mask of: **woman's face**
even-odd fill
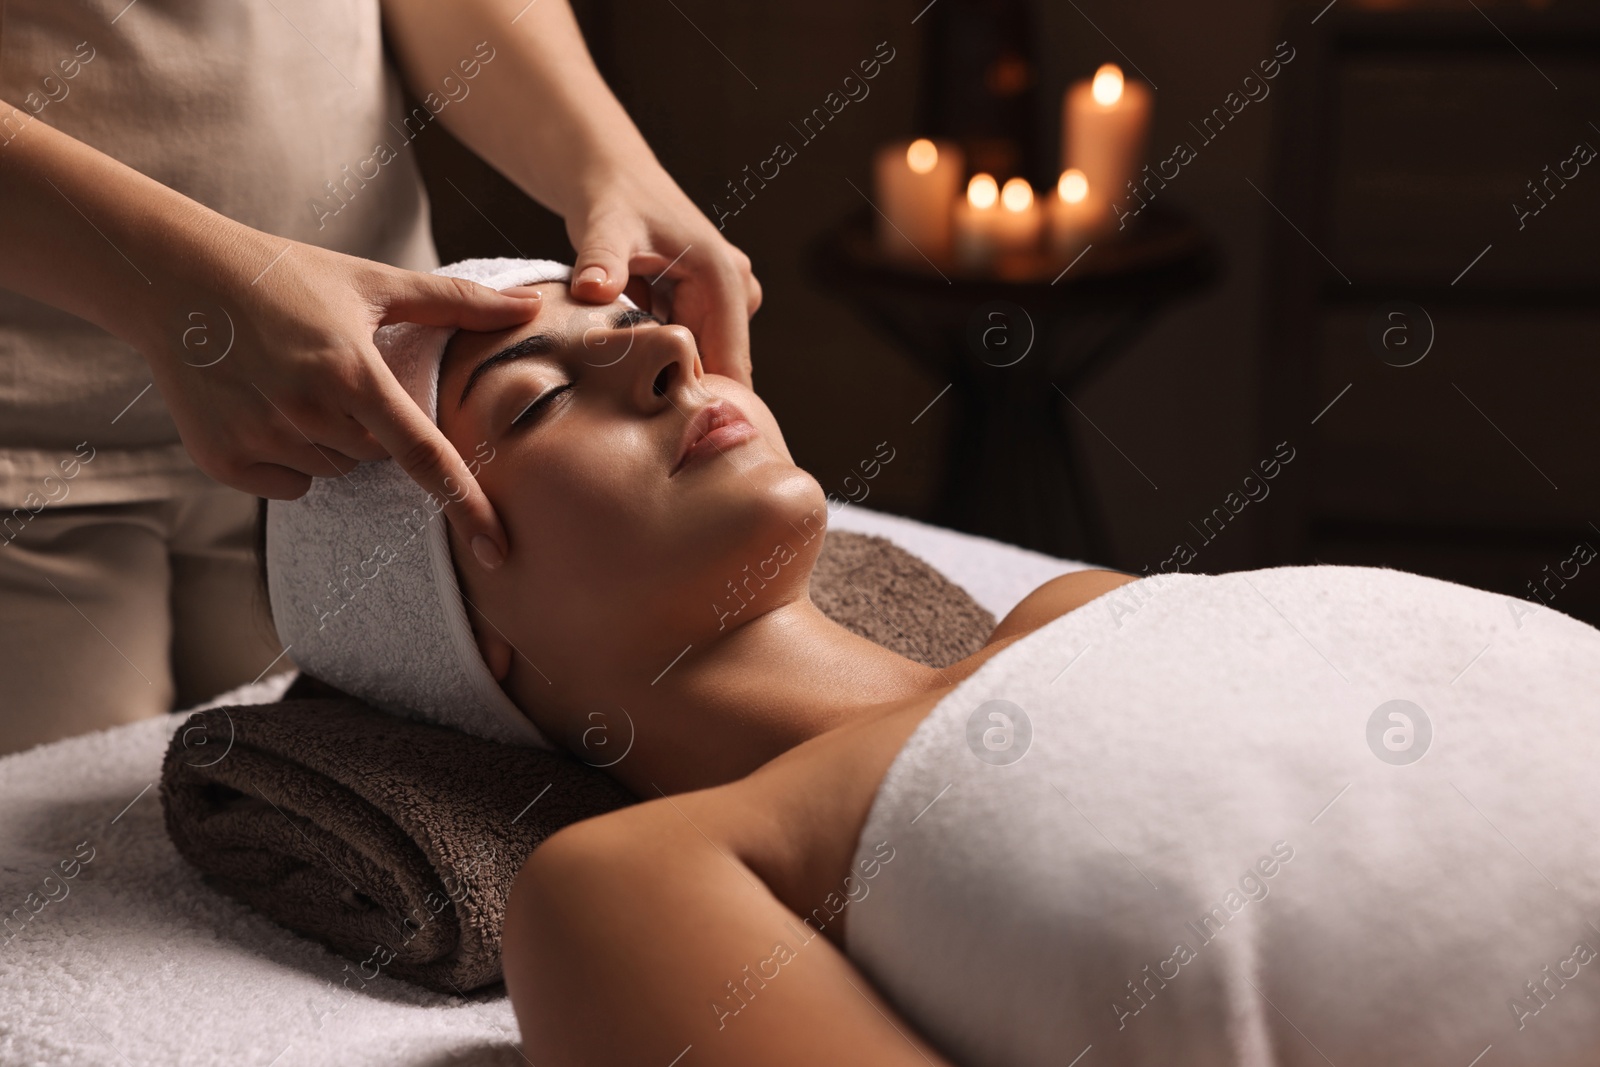
[[[486,572],[451,529],[452,547],[479,642],[491,670],[546,734],[571,744],[572,724],[599,702],[659,675],[689,645],[703,649],[770,606],[805,595],[826,514],[825,498],[814,478],[794,465],[772,413],[753,392],[733,380],[704,372],[691,332],[618,304],[598,306],[574,303],[564,284],[542,284],[543,308],[534,321],[499,333],[456,333],[444,356],[439,386],[439,426],[477,473],[506,530],[509,548],[504,566]],[[748,581],[759,565],[764,579]]]

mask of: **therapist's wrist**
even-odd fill
[[[145,249],[150,261],[149,283],[107,328],[142,352],[148,362],[179,355],[187,345],[223,343],[228,331],[229,308],[241,290],[273,264],[273,256],[294,244],[240,223],[175,192],[134,215],[129,224],[135,246]]]
[[[519,174],[510,175],[527,193],[566,221],[586,216],[597,203],[623,195],[619,192],[661,179],[671,181],[647,143],[619,108],[620,123],[595,123],[592,127],[574,132],[557,166],[548,158],[524,161]]]

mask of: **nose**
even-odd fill
[[[704,375],[696,341],[688,328],[677,325],[635,328],[632,354],[620,364],[632,364],[626,371],[631,377],[627,384],[631,401],[642,412],[651,414],[672,406],[679,406],[685,387],[696,385]]]

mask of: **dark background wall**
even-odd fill
[[[1311,461],[1283,475],[1303,482],[1243,512],[1194,566],[1216,572],[1296,557],[1397,564],[1525,594],[1524,584],[1564,560],[1580,533],[1600,548],[1596,474],[1594,278],[1586,274],[1600,230],[1600,168],[1589,168],[1551,205],[1542,237],[1516,232],[1510,203],[1580,138],[1600,147],[1594,51],[1521,53],[1496,30],[1553,24],[1576,6],[1482,3],[1293,5],[1264,0],[1210,4],[1052,0],[1034,4],[1040,144],[1054,160],[1061,89],[1110,60],[1157,85],[1152,148],[1162,156],[1284,41],[1298,52],[1265,101],[1246,108],[1161,196],[1199,221],[1218,251],[1222,270],[1207,291],[1170,307],[1080,396],[1069,418],[1109,518],[1111,564],[1133,571],[1158,562],[1267,455],[1263,442],[1291,436]],[[930,76],[915,18],[927,0],[754,5],[730,0],[574,1],[598,63],[665,165],[695,201],[707,209],[745,165],[757,161],[882,41],[897,50],[863,101],[849,105],[724,231],[752,257],[767,297],[752,326],[757,387],[780,417],[797,458],[831,488],[882,439],[894,441],[897,458],[872,485],[867,506],[926,517],[944,466],[948,404],[910,423],[941,388],[808,272],[805,253],[818,234],[861,207],[874,147],[913,135],[918,80]],[[434,129],[423,147],[442,255],[569,254],[560,225]],[[1363,328],[1386,299],[1427,293],[1440,341],[1426,364],[1401,385],[1373,355]],[[1501,243],[1474,280],[1530,291],[1567,288],[1568,302],[1506,312],[1443,284],[1486,243]],[[1414,10],[1423,23],[1408,46],[1385,44],[1352,64],[1323,54],[1342,26]],[[1307,534],[1318,508],[1381,526],[1376,539],[1341,540],[1339,521]],[[1318,113],[1318,144],[1339,143],[1337,159],[1296,146],[1296,125]],[[1326,314],[1306,310],[1348,273],[1352,296]],[[1585,574],[1592,591],[1555,604],[1581,614],[1600,601],[1600,579]],[[1474,31],[1489,44],[1431,55],[1434,45]],[[1348,382],[1352,388],[1315,428],[1308,420]],[[1285,363],[1297,368],[1287,389],[1270,372]]]

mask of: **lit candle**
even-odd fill
[[[877,238],[880,250],[891,257],[921,263],[924,257],[938,259],[948,255],[951,243],[951,206],[955,200],[965,165],[961,150],[950,143],[921,139],[887,145],[878,151],[874,164]]]
[[[980,172],[969,181],[965,198],[956,204],[953,216],[953,242],[955,258],[966,267],[983,267],[991,262],[996,251],[996,220],[1001,209],[999,205],[999,187],[993,176]]]
[[[1059,258],[1073,259],[1105,230],[1110,217],[1108,205],[1104,197],[1092,188],[1082,170],[1071,168],[1062,173],[1056,187],[1056,195],[1050,198],[1050,243],[1052,252]]]
[[[1127,193],[1127,185],[1141,167],[1152,107],[1152,94],[1142,82],[1124,80],[1122,72],[1115,64],[1105,64],[1098,69],[1093,79],[1076,82],[1067,91],[1063,105],[1063,168],[1082,171],[1090,188],[1108,204]]]
[[[991,175],[979,172],[969,183],[965,200],[957,204],[954,214],[954,256],[964,267],[981,268],[992,266],[997,255],[1027,251],[1037,246],[1042,228],[1041,212],[1030,185],[1023,178],[1011,178],[1002,189]]]
[[[1030,250],[1038,244],[1042,226],[1041,212],[1029,183],[1024,178],[1014,177],[1006,182],[1000,192],[1000,209],[994,223],[996,244],[1000,252],[1016,252]]]

